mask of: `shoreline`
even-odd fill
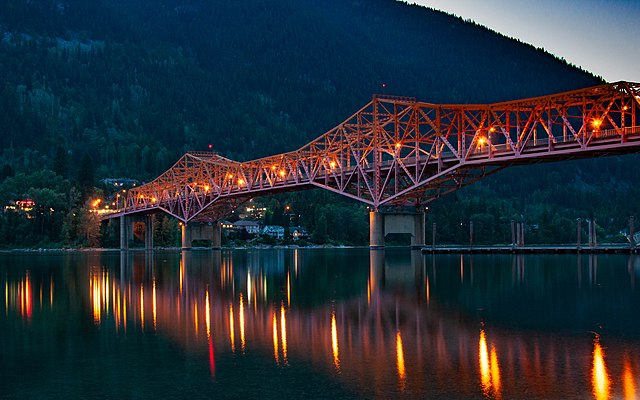
[[[31,253],[79,253],[102,252],[108,253],[111,252],[148,252],[143,246],[138,248],[130,248],[127,250],[122,250],[118,248],[14,248],[0,249],[0,254]],[[208,247],[193,247],[186,251],[213,251],[236,250],[259,250],[282,249],[368,249],[369,246],[326,245],[300,246],[296,245],[262,245],[258,246],[248,246],[226,247],[215,249]],[[184,250],[180,247],[156,247],[151,252],[180,252]]]

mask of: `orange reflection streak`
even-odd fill
[[[198,336],[199,326],[198,315],[198,311],[197,302],[194,302],[194,326],[195,334],[196,338]]]
[[[492,382],[495,398],[500,398],[501,390],[501,384],[500,371],[498,362],[496,349],[492,346],[490,356],[491,384]]]
[[[370,277],[367,282],[367,304],[370,305],[371,299],[371,284]]]
[[[623,378],[624,398],[629,400],[636,399],[636,391],[634,379],[634,375],[629,358],[625,356],[623,368]]]
[[[52,309],[53,301],[53,282],[51,277],[50,280],[50,294],[49,292],[50,298],[50,306]]]
[[[488,397],[491,385],[491,380],[489,363],[489,359],[486,340],[484,329],[480,331],[479,350],[479,358],[480,374],[482,390]]]
[[[104,304],[108,315],[109,308],[110,290],[109,279],[109,275],[105,270],[103,273],[103,283],[102,281],[103,295],[102,304]]]
[[[249,271],[247,274],[247,291],[248,303],[250,306],[251,302],[252,292],[251,275]]]
[[[427,275],[425,285],[425,292],[427,304],[429,304],[430,298],[430,290],[429,279]]]
[[[332,312],[331,327],[332,351],[333,349],[334,362],[335,368],[339,370],[340,368],[339,354],[338,339],[337,328],[336,323],[335,312],[336,311]]]
[[[181,258],[180,262],[179,281],[179,287],[180,295],[182,295],[183,289],[183,282],[184,270],[184,266]]]
[[[126,334],[127,326],[127,303],[126,294],[125,294],[121,297],[123,297],[123,323],[124,331]]]
[[[144,294],[143,287],[141,284],[140,291],[140,318],[142,331],[144,331]]]
[[[229,309],[229,319],[230,339],[231,347],[232,351],[235,351],[235,342],[234,323],[234,319],[233,308],[232,304],[230,304]]]
[[[240,295],[240,309],[239,313],[240,323],[240,329],[241,347],[244,352],[245,344],[245,327],[244,310],[244,306],[243,297],[241,293]]]
[[[94,322],[97,326],[101,320],[101,305],[100,303],[101,297],[99,281],[97,276],[95,276],[90,279],[90,287],[91,299],[93,311]]]
[[[281,337],[283,353],[283,361],[286,365],[288,361],[287,356],[287,343],[286,322],[286,318],[284,305],[282,303],[281,308]]]
[[[119,290],[115,291],[116,295],[114,297],[115,304],[114,308],[115,312],[115,316],[116,332],[118,332],[120,324],[121,312],[121,303],[120,290],[118,289]]]
[[[155,278],[153,279],[152,294],[152,301],[153,321],[153,327],[155,331],[157,327],[157,306],[156,289],[156,285]]]
[[[209,293],[208,288],[205,293],[205,320],[207,337],[210,339],[211,338],[210,319],[210,308]]]
[[[606,370],[603,351],[599,341],[599,335],[594,340],[592,374],[593,394],[597,400],[610,399],[610,380]]]
[[[279,365],[278,335],[277,326],[277,319],[275,311],[273,314],[273,337],[274,353],[274,357],[277,365],[278,363]]]
[[[399,381],[401,391],[404,389],[406,378],[405,362],[404,357],[403,346],[401,334],[398,329],[396,336],[396,342],[397,364],[397,370]]]
[[[263,279],[263,297],[266,302],[267,296],[267,281],[265,276]]]
[[[29,275],[29,271],[27,271],[24,283],[24,311],[23,316],[26,316],[29,321],[32,315],[32,294],[31,281]]]
[[[113,313],[117,315],[117,293],[116,284],[114,280],[112,283],[111,291],[112,295],[110,299],[111,299],[112,305]]]

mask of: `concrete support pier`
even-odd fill
[[[145,250],[148,251],[152,251],[153,249],[153,224],[154,216],[150,214],[145,216],[145,221],[144,219],[145,227]]]
[[[120,251],[127,251],[129,248],[129,242],[131,237],[132,229],[132,218],[126,215],[122,215],[119,219],[120,219]]]
[[[181,223],[181,244],[182,250],[191,250],[192,247],[191,230],[190,226],[186,223],[182,222],[184,223]]]
[[[384,236],[391,233],[411,234],[411,247],[415,249],[419,249],[425,246],[425,215],[423,212],[407,213],[384,213],[372,211],[370,214],[370,249],[379,249],[384,248],[385,244]]]
[[[370,211],[370,247],[372,250],[384,248],[384,238],[385,234],[384,229],[384,217],[382,213],[374,211]]]
[[[221,250],[222,228],[220,222],[198,223],[182,224],[182,249],[187,250],[192,248],[192,242],[195,240],[210,241],[212,250]]]
[[[212,249],[216,250],[220,250],[221,248],[222,234],[222,229],[220,221],[213,223],[212,228],[213,226],[212,239]]]

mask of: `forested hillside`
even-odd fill
[[[387,93],[411,96],[428,102],[465,103],[491,102],[547,94],[600,83],[599,79],[544,52],[446,14],[389,0],[268,0],[218,1],[193,0],[8,0],[0,3],[0,131],[3,139],[0,143],[0,201],[3,205],[24,197],[35,197],[43,212],[30,222],[3,213],[0,240],[4,245],[62,243],[97,243],[96,234],[82,222],[84,203],[97,189],[100,179],[120,176],[147,181],[170,166],[184,151],[212,148],[228,158],[244,160],[295,149],[341,122],[384,88]],[[549,220],[547,226],[575,223],[575,218],[606,212],[604,227],[613,233],[634,209],[628,195],[637,195],[630,172],[633,162],[626,158],[537,166],[535,175],[525,168],[505,172],[476,186],[431,205],[430,215],[441,224],[445,240],[458,241],[459,229],[446,232],[453,206],[458,225],[472,218],[483,219],[495,229],[484,236],[502,236],[499,221],[512,218]],[[276,221],[283,203],[292,204],[318,241],[364,242],[367,236],[344,231],[340,218],[351,218],[359,224],[367,219],[362,207],[327,194],[311,193],[269,199]]]

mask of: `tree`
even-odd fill
[[[58,175],[65,177],[67,173],[67,154],[66,150],[62,147],[58,146],[54,157],[53,164],[53,171]]]
[[[325,243],[327,240],[327,218],[323,212],[318,219],[315,229],[312,234],[311,240],[316,243],[321,244]]]
[[[94,165],[91,156],[86,152],[82,158],[80,165],[80,168],[78,172],[78,180],[82,194],[83,199],[87,199],[93,189],[94,177]]]
[[[9,177],[13,177],[15,175],[15,171],[11,165],[7,163],[3,166],[1,171],[0,172],[0,181],[1,181]]]

